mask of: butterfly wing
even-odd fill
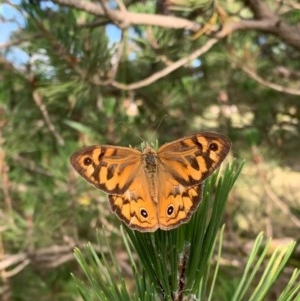
[[[131,228],[138,229],[141,231],[155,231],[158,226],[156,208],[150,197],[144,169],[142,167],[142,154],[140,151],[130,148],[105,145],[103,146],[90,146],[76,152],[71,156],[71,164],[77,172],[91,184],[109,194],[110,205],[113,212]]]
[[[207,132],[177,140],[164,145],[158,150],[157,155],[154,151],[149,158],[150,165],[154,163],[153,159],[158,158],[158,173],[156,178],[149,179],[149,170],[145,169],[142,152],[131,148],[110,146],[91,146],[75,152],[71,158],[71,163],[77,172],[93,185],[109,194],[110,205],[113,212],[131,228],[141,231],[154,231],[158,228],[166,230],[172,229],[189,220],[192,214],[198,206],[202,195],[202,183],[222,162],[230,150],[231,142],[227,137],[214,133]]]
[[[173,142],[166,144],[159,148],[158,153],[158,157],[160,161],[159,176],[159,193],[160,198],[158,211],[159,227],[166,230],[174,228],[189,220],[192,214],[198,206],[202,196],[202,182],[223,162],[231,147],[231,142],[227,137],[216,133],[208,132],[207,132],[177,140]]]
[[[104,145],[105,146],[90,146],[82,149],[74,153],[71,157],[71,163],[75,170],[91,184],[109,194],[116,194],[120,195],[126,192],[134,180],[134,178],[139,168],[141,157],[141,152],[134,149],[123,147],[108,146]]]
[[[160,199],[158,209],[158,218],[159,228],[164,230],[168,230],[176,228],[180,225],[189,221],[193,213],[197,208],[199,204],[202,197],[202,191],[203,185],[201,184],[189,187],[184,186],[176,181],[170,181],[170,177],[165,177],[164,181],[162,176],[162,181],[164,185],[160,187]]]

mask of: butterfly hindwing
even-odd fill
[[[114,213],[132,229],[136,229],[142,232],[152,232],[156,230],[159,226],[157,215],[157,211],[155,203],[152,201],[148,191],[143,189],[144,186],[140,186],[134,187],[136,185],[131,185],[126,194],[120,195],[109,195],[109,199],[111,208]]]
[[[169,230],[178,227],[180,224],[188,222],[191,217],[193,213],[197,208],[199,204],[202,197],[202,184],[189,187],[185,187],[178,183],[177,182],[177,186],[172,186],[172,189],[165,189],[166,197],[161,198],[158,206],[159,218],[159,227],[164,230]]]

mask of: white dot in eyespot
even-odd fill
[[[173,203],[172,205],[168,206],[167,211],[167,215],[170,216],[172,215],[174,211],[174,208]]]
[[[141,210],[140,208],[140,214],[141,214],[143,218],[148,218],[148,213],[146,209],[142,208]]]

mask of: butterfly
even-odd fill
[[[202,197],[203,181],[218,168],[229,152],[231,147],[231,141],[226,136],[211,132],[203,132],[198,134],[182,138],[163,145],[156,152],[148,143],[142,152],[134,148],[106,145],[96,145],[87,147],[77,151],[71,156],[71,164],[78,173],[91,184],[108,194],[111,210],[128,226],[132,229],[144,232],[153,232],[158,229],[169,230],[189,221],[193,213],[197,209]]]

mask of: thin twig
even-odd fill
[[[22,252],[24,253],[20,253],[11,255],[7,255],[2,258],[1,257],[0,264],[0,270],[4,270],[19,263],[24,261],[27,257],[26,253]]]
[[[287,0],[287,4],[289,4],[292,8],[296,10],[300,10],[300,4],[295,1],[291,0]]]
[[[122,58],[125,45],[124,36],[124,31],[122,31],[122,34],[121,41],[118,43],[116,53],[113,55],[112,60],[112,67],[108,75],[110,81],[114,81],[116,77],[119,66]]]
[[[5,49],[13,46],[22,44],[23,43],[28,43],[32,42],[32,40],[42,37],[38,34],[34,34],[36,35],[25,37],[21,37],[17,39],[15,38],[11,40],[0,44],[0,49]]]
[[[9,277],[7,278],[14,276],[22,271],[24,268],[30,264],[30,260],[28,259],[26,259],[14,268],[8,271],[6,271],[6,277]]]
[[[10,224],[13,225],[14,221],[13,216],[13,208],[10,190],[11,185],[9,177],[9,166],[7,165],[6,158],[6,154],[4,148],[2,147],[4,142],[4,138],[2,136],[2,129],[5,125],[5,121],[1,118],[2,116],[0,115],[0,172],[1,184],[0,186],[3,193],[4,201],[6,208],[6,214],[8,215]],[[1,114],[2,111],[1,109],[0,114]]]
[[[264,171],[262,170],[260,161],[262,160],[262,155],[258,153],[258,148],[254,149],[255,156],[258,157],[259,155],[260,159],[258,161],[257,159],[253,162],[255,162],[257,168],[257,172],[261,182],[261,184],[266,194],[276,207],[280,209],[280,211],[287,215],[292,222],[298,227],[300,227],[300,219],[296,218],[298,217],[292,213],[290,207],[281,200],[276,194],[273,190],[274,190],[268,182],[267,180],[266,182],[266,177]]]
[[[42,97],[39,92],[35,90],[33,93],[33,98],[36,104],[40,110],[44,118],[45,122],[48,127],[49,130],[53,135],[57,141],[60,146],[64,145],[64,141],[60,134],[57,132],[55,127],[51,120],[46,107],[44,103],[43,102]]]
[[[190,248],[187,244],[184,249],[184,251],[181,258],[180,259],[179,268],[178,287],[178,291],[176,292],[175,301],[182,301],[184,296],[183,295],[185,289],[186,283],[186,270],[188,259]]]
[[[109,10],[106,6],[106,4],[104,0],[99,0],[99,2],[104,12],[105,16],[106,17],[114,22],[115,18],[114,20],[114,15],[110,13],[110,8]],[[118,23],[115,24],[118,25]]]
[[[75,246],[82,247],[87,243],[83,242],[76,244],[72,242],[64,245],[55,245],[31,251],[27,253],[23,252],[16,254],[2,256],[0,259],[0,273],[5,272],[6,279],[15,275],[21,271],[30,264],[38,268],[48,269],[55,268],[64,264],[67,262],[75,259],[73,252]],[[99,247],[96,245],[92,245],[96,252],[99,252]],[[102,248],[102,252],[108,252],[108,249]]]
[[[45,169],[38,166],[37,166],[36,162],[25,157],[21,156],[18,154],[12,156],[13,160],[14,160],[23,167],[35,173],[43,175],[50,177],[53,176],[51,172]]]
[[[300,90],[282,86],[271,82],[267,81],[261,77],[255,72],[249,68],[243,65],[242,65],[239,67],[253,79],[262,85],[277,91],[282,92],[289,94],[296,95],[300,95]]]
[[[7,301],[11,300],[11,290],[9,278],[5,269],[1,270],[0,271],[0,277],[2,285],[0,292],[0,297],[1,297],[3,301]],[[0,235],[0,261],[4,258],[5,254],[5,250],[3,240],[1,232]]]
[[[127,12],[127,9],[123,1],[121,0],[116,0],[117,3],[120,8],[121,11],[123,12]]]

